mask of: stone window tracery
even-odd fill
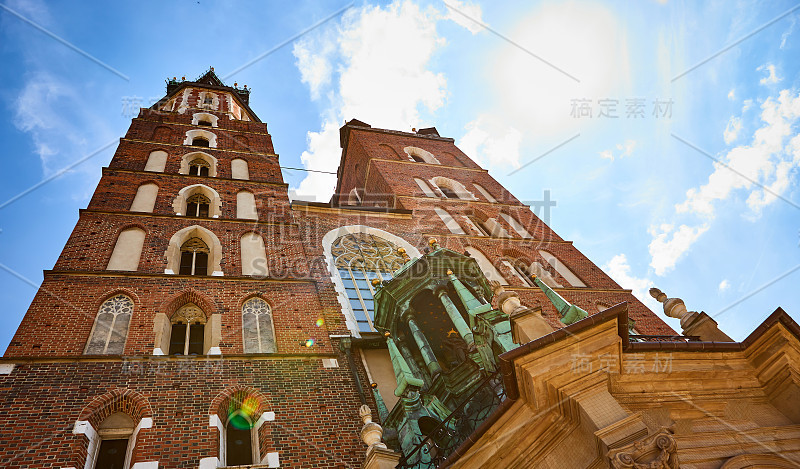
[[[210,168],[210,164],[202,158],[196,158],[189,163],[189,174],[197,176],[209,176]]]
[[[244,353],[272,353],[277,352],[272,314],[269,304],[261,298],[255,297],[246,301],[242,308],[243,335],[244,349]]]
[[[204,346],[206,317],[202,310],[194,304],[190,303],[180,308],[172,317],[172,324],[170,338],[169,355],[202,355]]]
[[[181,246],[180,275],[207,275],[207,270],[209,249],[206,243],[200,238],[195,237],[188,240]]]
[[[210,200],[204,194],[196,193],[187,199],[187,206],[186,215],[189,216],[208,218],[209,214]]]
[[[133,308],[133,302],[127,295],[119,294],[108,299],[101,305],[95,320],[94,326],[84,353],[90,355],[111,354],[122,354],[124,348]]]
[[[373,331],[374,309],[374,288],[371,283],[373,279],[389,280],[394,272],[404,264],[404,260],[397,251],[397,247],[389,241],[367,233],[350,233],[336,239],[331,246],[331,252],[333,256],[335,265],[343,281],[349,303],[355,315],[359,331],[366,332]]]

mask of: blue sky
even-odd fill
[[[6,347],[42,279],[42,270],[51,268],[130,121],[136,109],[163,95],[166,77],[196,78],[211,65],[228,82],[252,87],[251,106],[268,125],[283,165],[334,171],[339,159],[338,128],[344,119],[357,118],[378,127],[406,130],[433,125],[490,170],[491,174],[523,201],[534,203],[548,190],[557,204],[550,214],[549,225],[653,308],[655,304],[645,293],[652,284],[685,300],[689,310],[707,311],[733,338],[742,339],[779,305],[800,319],[800,211],[797,183],[800,160],[800,30],[800,13],[791,2],[635,2],[621,1],[529,2],[434,2],[293,2],[289,8],[279,2],[49,2],[0,0],[0,95],[4,170],[0,176],[0,347]],[[294,171],[283,174],[296,197],[327,201],[334,184],[329,176]],[[243,65],[284,43],[282,47],[232,75]],[[46,179],[46,183],[16,199],[17,195]],[[332,14],[334,18],[297,37]]]

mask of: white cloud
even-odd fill
[[[735,100],[735,89],[731,89],[726,97],[730,100]]]
[[[447,19],[451,20],[470,31],[472,34],[476,34],[484,29],[479,23],[485,23],[482,18],[482,9],[478,4],[464,2],[457,0],[447,0],[444,2],[448,11]]]
[[[617,156],[617,158],[621,158],[626,157],[631,155],[636,146],[636,141],[628,139],[623,143],[615,145],[616,150],[620,152]],[[613,160],[616,158],[611,150],[605,150],[600,153],[601,158]]]
[[[742,111],[743,113],[750,109],[751,108],[753,104],[753,100],[751,99],[747,99],[743,101]]]
[[[338,129],[343,121],[356,118],[376,127],[409,130],[413,127],[424,127],[426,123],[420,121],[420,110],[434,111],[444,104],[446,96],[446,81],[444,75],[430,70],[430,61],[435,51],[446,43],[437,33],[436,25],[444,13],[432,8],[423,9],[409,1],[397,1],[385,7],[367,6],[349,11],[344,15],[336,33],[307,38],[294,49],[298,67],[313,96],[325,96],[329,101],[320,132],[308,132],[308,149],[300,156],[306,168],[336,172],[340,157]],[[335,183],[335,176],[310,172],[295,191],[303,197],[326,201],[330,196]]]
[[[725,143],[729,144],[736,140],[738,136],[738,134],[742,128],[742,121],[739,117],[732,116],[729,120],[723,135]]]
[[[782,34],[781,39],[780,49],[784,49],[784,47],[788,38],[792,33],[796,24],[796,21],[795,16],[791,16],[791,23],[789,29]]]
[[[604,272],[605,272],[623,288],[630,289],[637,298],[656,312],[658,309],[658,303],[649,295],[648,290],[652,285],[652,281],[648,278],[641,278],[633,276],[625,254],[618,254],[601,267]]]
[[[467,154],[473,157],[479,164],[491,166],[510,166],[516,168],[520,166],[519,160],[520,156],[519,150],[522,134],[514,128],[506,125],[490,115],[483,114],[465,126],[467,133],[459,140],[459,147]]]
[[[782,90],[777,97],[768,97],[761,106],[761,116],[762,126],[755,131],[749,144],[735,147],[720,159],[721,163],[713,163],[714,170],[708,179],[707,183],[698,188],[692,188],[687,191],[685,201],[675,206],[678,213],[689,212],[712,218],[715,212],[714,201],[727,199],[738,189],[748,190],[747,203],[755,215],[760,214],[761,209],[778,198],[772,193],[781,194],[788,190],[792,174],[799,164],[794,151],[794,139],[785,144],[785,140],[793,134],[797,135],[796,127],[800,122],[800,93],[792,95],[790,90]],[[770,191],[766,191],[751,181],[757,181],[762,186],[766,186]]]
[[[625,97],[630,85],[630,64],[626,28],[609,9],[596,3],[576,2],[544,2],[520,16],[515,25],[503,32],[520,47],[504,44],[498,45],[494,61],[485,65],[490,69],[491,90],[496,97],[494,112],[524,131],[526,138],[555,138],[560,135],[574,134],[573,130],[584,121],[570,117],[572,99],[585,98],[594,100],[604,97]],[[624,100],[617,108],[617,112],[624,115]]]
[[[15,103],[14,125],[31,136],[36,152],[40,159],[44,175],[48,176],[95,149],[91,148],[86,129],[92,129],[96,132],[105,130],[105,126],[94,116],[84,104],[85,98],[81,93],[58,79],[46,73],[36,73],[26,83]]]
[[[718,287],[719,292],[723,292],[727,291],[730,287],[730,284],[728,280],[726,279],[725,279],[721,281]]]
[[[649,252],[651,256],[651,261],[650,266],[654,268],[656,275],[663,276],[674,268],[677,262],[690,248],[693,243],[704,233],[709,229],[708,225],[693,227],[682,225],[676,229],[670,224],[663,224],[658,227],[651,227],[648,231],[653,238],[649,246]]]
[[[328,39],[324,41],[318,41],[319,47],[312,51],[309,46],[311,45],[309,41],[300,41],[296,42],[293,48],[293,54],[296,59],[296,65],[301,73],[301,81],[309,86],[312,99],[319,99],[321,88],[330,84],[333,70],[333,65],[331,62],[331,57],[335,51],[334,43]]]
[[[775,84],[782,80],[782,78],[777,76],[776,73],[775,67],[772,63],[759,66],[756,71],[767,71],[767,75],[761,79],[759,83],[763,85]]]

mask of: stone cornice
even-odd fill
[[[122,137],[119,141],[127,141],[135,143],[143,143],[158,146],[182,147],[187,149],[187,153],[195,151],[218,151],[242,154],[253,155],[266,156],[278,158],[278,154],[273,153],[249,151],[242,151],[238,150],[195,146],[189,145],[168,143],[162,142],[157,142],[149,140],[144,140]],[[205,128],[201,130],[206,130]]]
[[[255,220],[219,218],[212,218],[194,217],[181,215],[157,214],[146,212],[114,211],[90,209],[80,209],[78,214],[91,213],[112,215],[129,216],[139,218],[161,218],[187,220],[200,221],[216,221],[220,222],[244,224],[251,225],[274,226],[298,226],[297,222],[271,222]]]
[[[205,181],[211,184],[214,183],[209,181],[240,182],[253,183],[263,185],[269,185],[279,187],[288,187],[289,183],[282,183],[265,181],[261,181],[249,179],[238,179],[219,177],[203,176],[199,176],[184,174],[180,174],[139,170],[135,170],[124,168],[120,168],[102,167],[102,173],[111,172],[119,172],[146,175],[158,175],[176,178],[188,178],[193,181]]]
[[[300,283],[315,284],[319,280],[310,278],[285,278],[281,279],[266,277],[234,276],[199,276],[157,273],[114,271],[105,270],[99,271],[75,270],[61,270],[54,269],[43,271],[45,277],[52,275],[83,276],[88,277],[104,277],[117,278],[121,277],[138,278],[186,279],[191,279],[197,281],[232,281],[282,283]]]

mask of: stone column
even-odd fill
[[[409,313],[406,318],[409,329],[419,349],[425,363],[433,379],[442,372],[442,369],[427,339],[417,324],[413,317]]]
[[[473,334],[468,325],[455,305],[449,297],[446,291],[442,290],[438,292],[438,296],[461,338],[465,340],[468,346],[474,346],[474,339]]]
[[[423,386],[424,382],[420,379],[414,376],[407,362],[398,349],[394,341],[387,331],[387,345],[395,374],[397,383],[397,387],[394,392],[396,396],[401,397],[409,386],[419,388]]]

